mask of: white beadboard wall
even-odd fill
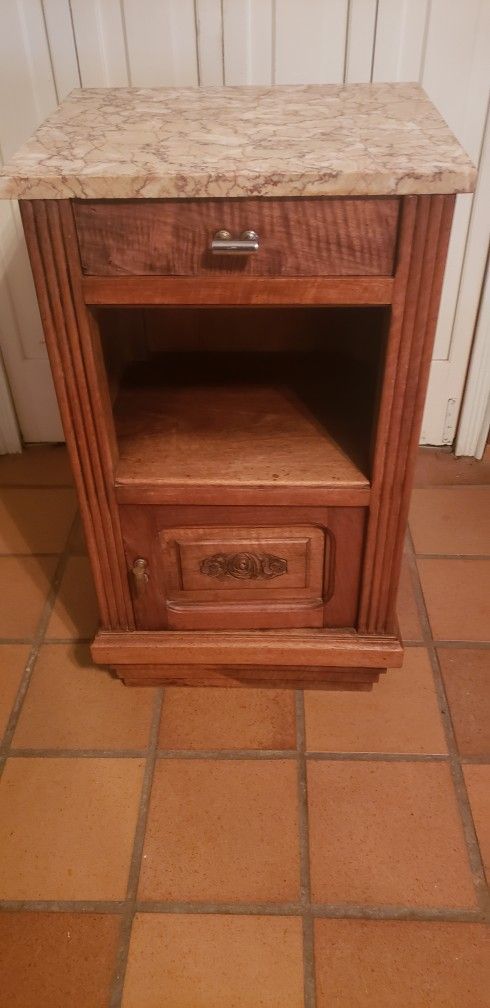
[[[419,80],[475,161],[485,161],[477,195],[458,197],[439,320],[422,440],[432,444],[452,443],[462,400],[469,355],[484,283],[490,227],[490,186],[488,178],[488,96],[490,84],[490,0],[274,0],[2,0],[0,7],[0,155],[5,160],[74,86],[261,84]],[[59,440],[61,433],[38,314],[16,205],[0,204],[0,344],[22,435],[26,441]],[[15,438],[5,419],[0,445],[14,446]],[[0,425],[10,409],[0,381]]]

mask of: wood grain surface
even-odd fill
[[[398,198],[349,198],[269,199],[241,199],[74,201],[74,209],[83,273],[96,276],[132,276],[145,275],[192,276],[222,274],[258,276],[324,276],[391,275],[393,271],[399,204]],[[224,229],[237,239],[246,229],[259,233],[260,251],[249,255],[229,256],[211,254],[208,248],[215,233]]]
[[[167,354],[159,362],[153,360],[132,370],[116,401],[115,416],[119,447],[116,481],[118,488],[135,486],[185,488],[198,504],[200,488],[215,488],[214,503],[220,503],[220,493],[232,488],[295,488],[367,489],[369,485],[368,465],[372,388],[367,368],[363,390],[338,369],[329,355],[295,355],[291,357],[259,355]]]
[[[317,276],[295,277],[275,277],[227,276],[198,277],[132,276],[107,277],[87,276],[82,279],[83,296],[88,305],[182,305],[222,306],[231,305],[368,305],[390,305],[393,296],[394,280],[392,276],[321,277]]]
[[[403,659],[403,651],[399,641],[395,636],[361,635],[354,632],[338,632],[312,629],[308,630],[231,632],[221,631],[203,631],[199,633],[175,631],[116,633],[101,632],[97,634],[91,649],[94,660],[110,665],[160,665],[219,666],[286,667],[311,666],[318,668],[338,667],[347,669],[358,668],[400,667]]]
[[[120,508],[128,572],[133,589],[133,599],[137,627],[141,629],[262,629],[313,626],[354,627],[357,618],[362,550],[366,516],[365,508],[229,507],[225,506],[149,507],[134,505]],[[259,544],[269,542],[267,551],[290,561],[283,579],[241,581],[231,578],[218,582],[205,577],[200,570],[201,559],[222,552],[232,552],[230,544],[238,551],[240,542],[256,553],[265,551]],[[132,580],[130,572],[139,556],[147,562],[148,579],[142,587]]]

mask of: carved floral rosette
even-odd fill
[[[219,579],[230,577],[247,580],[272,579],[287,573],[288,566],[286,559],[270,554],[259,554],[244,552],[234,553],[235,554],[218,553],[204,559],[200,562],[200,572],[208,576]]]

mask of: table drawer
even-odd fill
[[[363,508],[300,508],[182,507],[124,505],[119,509],[137,629],[268,629],[355,625],[365,516]],[[273,525],[283,513],[284,523]]]
[[[159,275],[178,276],[229,274],[265,276],[345,276],[391,275],[394,270],[399,207],[398,198],[300,198],[266,199],[242,199],[95,201],[75,201],[74,210],[83,272],[88,275],[101,276]],[[218,232],[226,232],[242,248],[238,255],[211,252],[211,244]],[[247,231],[257,233],[257,242],[240,238]],[[259,245],[257,251],[246,251],[255,244]]]

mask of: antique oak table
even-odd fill
[[[100,614],[100,628],[91,647],[95,661],[110,665],[127,684],[265,685],[368,689],[384,669],[402,662],[395,607],[410,489],[423,407],[455,195],[474,189],[475,169],[421,89],[413,84],[191,89],[94,89],[74,91],[0,173],[0,196],[19,199],[40,310],[84,524]]]

